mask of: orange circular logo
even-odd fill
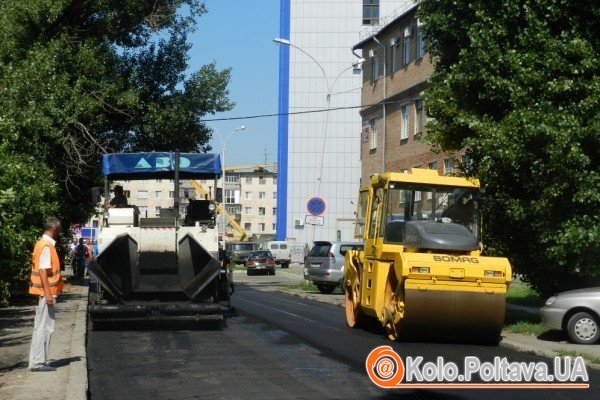
[[[393,388],[403,380],[405,371],[403,362],[399,355],[389,346],[379,346],[371,351],[367,357],[365,365],[368,374],[373,383],[383,388]]]

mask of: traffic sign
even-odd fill
[[[310,199],[309,198],[307,205],[307,209],[308,213],[314,216],[318,216],[322,215],[325,211],[326,207],[324,200],[318,197],[314,197]]]
[[[305,219],[305,223],[309,225],[323,226],[324,224],[324,217],[320,216],[318,216],[306,215]]]

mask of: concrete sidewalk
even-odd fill
[[[86,337],[87,305],[88,295],[88,280],[79,280],[67,280],[63,294],[58,299],[56,314],[55,330],[52,336],[48,364],[58,369],[54,372],[29,372],[28,367],[28,359],[35,314],[36,299],[32,297],[18,298],[12,306],[0,309],[0,398],[16,400],[42,399],[57,400],[87,400],[88,382],[87,378]]]
[[[561,355],[571,355],[575,353],[582,354],[587,357],[586,364],[595,369],[600,369],[600,344],[588,345],[582,345],[570,343],[565,334],[559,331],[552,331],[538,337],[530,335],[514,333],[503,331],[500,345],[509,348],[519,351],[551,358]],[[299,264],[291,264],[289,269],[276,269],[276,277],[262,276],[246,276],[244,271],[234,271],[234,282],[247,285],[259,290],[268,291],[279,291],[310,300],[329,304],[340,307],[345,307],[344,296],[337,291],[331,294],[322,294],[317,291],[311,292],[288,287],[303,283],[303,266]],[[538,314],[538,308],[507,304],[507,308]],[[594,360],[594,363],[589,360]]]

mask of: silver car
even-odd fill
[[[313,247],[305,259],[304,279],[315,283],[320,292],[328,294],[333,292],[335,288],[342,285],[344,274],[345,255],[348,250],[363,250],[363,244],[355,242],[340,242],[316,241]]]
[[[540,309],[540,316],[542,320],[542,324],[550,328],[566,331],[571,341],[581,344],[590,344],[598,342],[600,338],[600,286],[563,292],[555,295],[551,297],[546,301],[545,306]]]

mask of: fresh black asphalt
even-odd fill
[[[343,309],[302,299],[282,293],[263,292],[238,284],[232,302],[239,316],[229,317],[220,329],[128,329],[89,331],[88,352],[90,394],[92,399],[306,399],[358,399],[375,398],[424,399],[533,399],[583,399],[600,398],[600,374],[589,369],[591,389],[580,390],[405,390],[382,391],[370,382],[364,370],[365,358],[372,349],[380,345],[390,345],[402,356],[422,356],[428,361],[440,356],[461,366],[465,355],[477,356],[483,361],[491,361],[495,356],[506,357],[510,361],[550,361],[500,347],[458,343],[408,342],[389,342],[380,331],[374,328],[368,330],[350,329],[345,324]]]

